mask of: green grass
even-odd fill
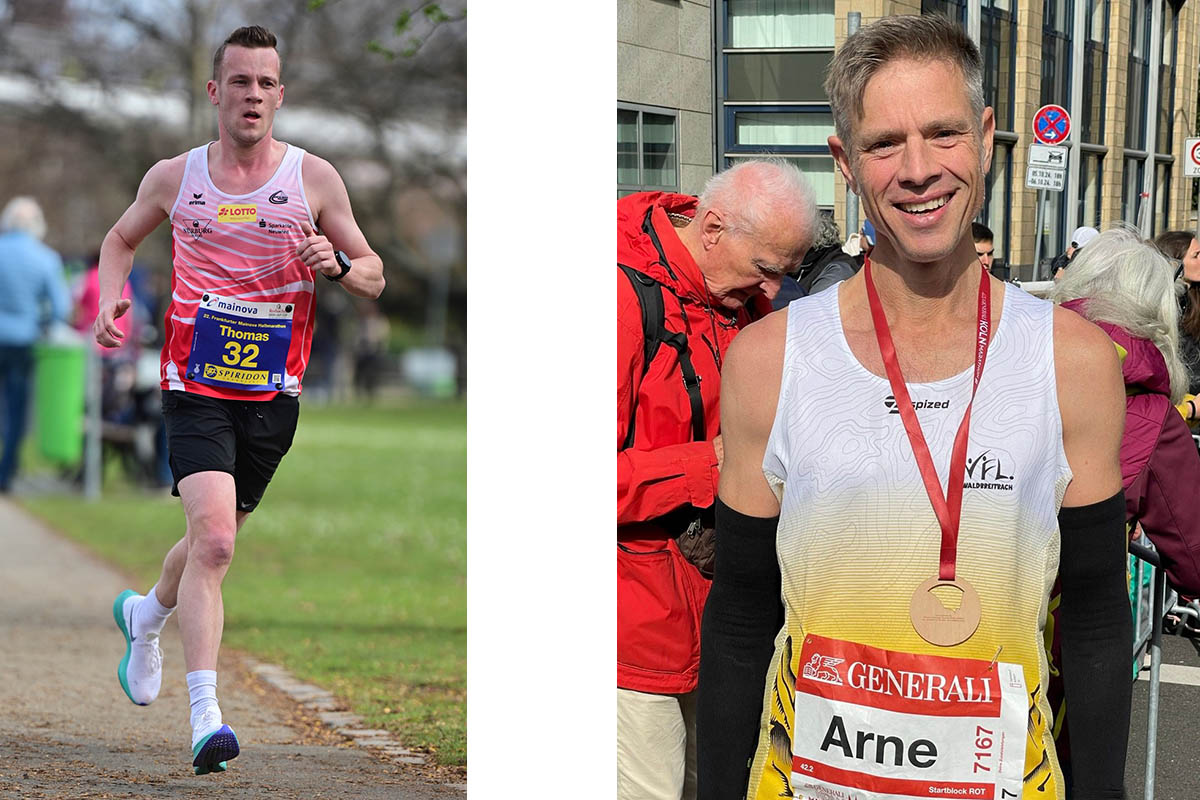
[[[284,666],[300,678],[324,686],[342,698],[371,727],[387,728],[409,747],[431,751],[439,764],[461,766],[466,763],[466,424],[463,404],[320,407],[302,404],[298,433],[261,503],[240,532],[234,561],[224,583],[225,619],[224,644]],[[142,579],[142,592],[157,579],[163,555],[184,529],[179,500],[113,486],[110,480],[101,501],[91,504],[78,497],[25,497],[22,504],[45,521]]]

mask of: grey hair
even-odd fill
[[[807,231],[811,233],[816,226],[817,208],[815,193],[809,181],[799,169],[785,159],[766,158],[741,161],[709,178],[700,195],[696,216],[698,220],[708,209],[717,208],[727,217],[727,228],[730,232],[757,237],[789,210],[802,216]]]
[[[44,238],[46,231],[46,224],[41,207],[34,198],[27,196],[17,196],[11,199],[0,214],[0,232],[7,232],[18,231],[26,233],[40,240]]]
[[[839,226],[830,213],[822,212],[818,218],[818,227],[812,243],[812,248],[822,248],[837,244],[841,245],[843,241]]]
[[[1188,372],[1180,357],[1178,333],[1179,313],[1173,266],[1154,244],[1143,239],[1133,230],[1123,227],[1115,227],[1101,233],[1080,250],[1047,297],[1057,303],[1083,298],[1087,301],[1082,311],[1089,320],[1106,322],[1124,329],[1132,336],[1151,341],[1163,356],[1169,377],[1171,403],[1180,403],[1188,387]]]
[[[982,62],[978,48],[961,27],[943,16],[934,14],[921,16],[905,15],[886,17],[863,27],[847,39],[837,51],[828,68],[824,87],[832,108],[837,135],[849,153],[853,152],[853,123],[864,114],[863,96],[867,85],[876,72],[893,60],[905,58],[926,62],[942,60],[956,65],[963,75],[974,120],[978,124],[984,110]]]

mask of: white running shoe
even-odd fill
[[[161,685],[162,656],[158,633],[146,633],[134,638],[132,631],[133,610],[143,597],[132,590],[126,590],[117,597],[113,606],[113,616],[126,641],[127,647],[126,652],[118,667],[117,674],[123,690],[132,702],[138,705],[147,705],[157,698]]]

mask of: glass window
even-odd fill
[[[1046,202],[1043,221],[1041,258],[1045,260],[1051,260],[1058,255],[1064,252],[1068,243],[1064,224],[1065,212],[1064,191],[1059,192],[1046,190],[1044,194]],[[1046,277],[1044,268],[1041,276]]]
[[[1082,107],[1079,121],[1081,141],[1102,144],[1104,136],[1104,115],[1106,102],[1108,6],[1107,0],[1091,0],[1086,8],[1088,36],[1084,46]]]
[[[1171,165],[1167,163],[1157,163],[1156,168],[1155,205],[1155,212],[1150,233],[1151,237],[1162,231],[1169,230],[1168,216],[1170,208],[1169,196],[1171,173]]]
[[[921,0],[921,13],[925,15],[938,14],[946,17],[952,21],[966,26],[966,0]]]
[[[620,194],[647,189],[678,190],[678,157],[676,116],[671,112],[659,113],[640,108],[618,107],[617,169]]]
[[[832,209],[834,205],[835,191],[834,171],[835,166],[831,156],[796,156],[784,154],[772,154],[772,157],[785,159],[798,167],[808,179],[813,187],[817,203],[821,208]],[[735,155],[727,157],[727,167],[739,161],[762,157],[758,155],[748,156]]]
[[[983,222],[994,234],[995,256],[997,262],[1008,262],[1008,244],[1011,216],[1011,201],[1010,182],[1012,159],[1012,145],[996,141],[993,157],[992,167],[987,179],[987,192],[982,217]]]
[[[1073,0],[1044,0],[1041,88],[1041,104],[1055,104],[1067,107],[1069,103],[1071,52],[1071,27],[1073,11]]]
[[[728,0],[729,47],[742,48],[809,47],[833,47],[835,42],[834,0]]]
[[[835,133],[831,113],[748,112],[738,111],[734,113],[734,145],[739,146],[773,147],[778,146],[800,146],[827,147],[827,139]]]
[[[1125,159],[1122,204],[1122,220],[1141,229],[1139,216],[1142,210],[1141,195],[1144,171],[1144,162],[1138,158]]]
[[[824,73],[832,57],[832,51],[822,52],[741,53],[729,53],[726,58],[727,102],[828,102],[823,87]]]
[[[980,39],[980,47],[983,60],[984,102],[995,110],[997,129],[1011,131],[1013,127],[1013,102],[1012,97],[1015,73],[1016,20],[1009,3],[1002,0],[985,1],[982,9]]]
[[[1151,5],[1148,0],[1134,0],[1131,16],[1131,49],[1128,60],[1128,77],[1126,97],[1126,120],[1125,147],[1135,149],[1144,149],[1146,145],[1145,117],[1148,82],[1148,60]]]
[[[1078,206],[1078,224],[1100,228],[1102,189],[1102,175],[1103,155],[1096,153],[1081,152]]]
[[[1168,3],[1164,3],[1163,18],[1162,62],[1159,69],[1159,91],[1156,127],[1156,151],[1162,153],[1171,153],[1173,145],[1173,133],[1175,70],[1175,55],[1178,37],[1178,16]]]

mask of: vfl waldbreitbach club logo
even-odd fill
[[[1005,474],[1003,463],[998,455],[989,449],[973,457],[969,455],[966,464],[966,481],[963,488],[1000,490],[1009,491],[1014,490],[1013,481],[1015,476],[1009,466],[1009,474]]]
[[[270,203],[280,205],[288,203],[289,198],[281,189],[270,195],[268,199]]]
[[[811,659],[803,667],[802,674],[804,678],[835,685],[845,685],[837,669],[837,665],[843,663],[845,659],[822,655],[815,652]]]
[[[949,400],[913,400],[913,406],[914,410],[919,411],[925,409],[949,409]],[[889,394],[885,397],[884,402],[885,407],[889,409],[889,414],[900,414],[894,395]]]

